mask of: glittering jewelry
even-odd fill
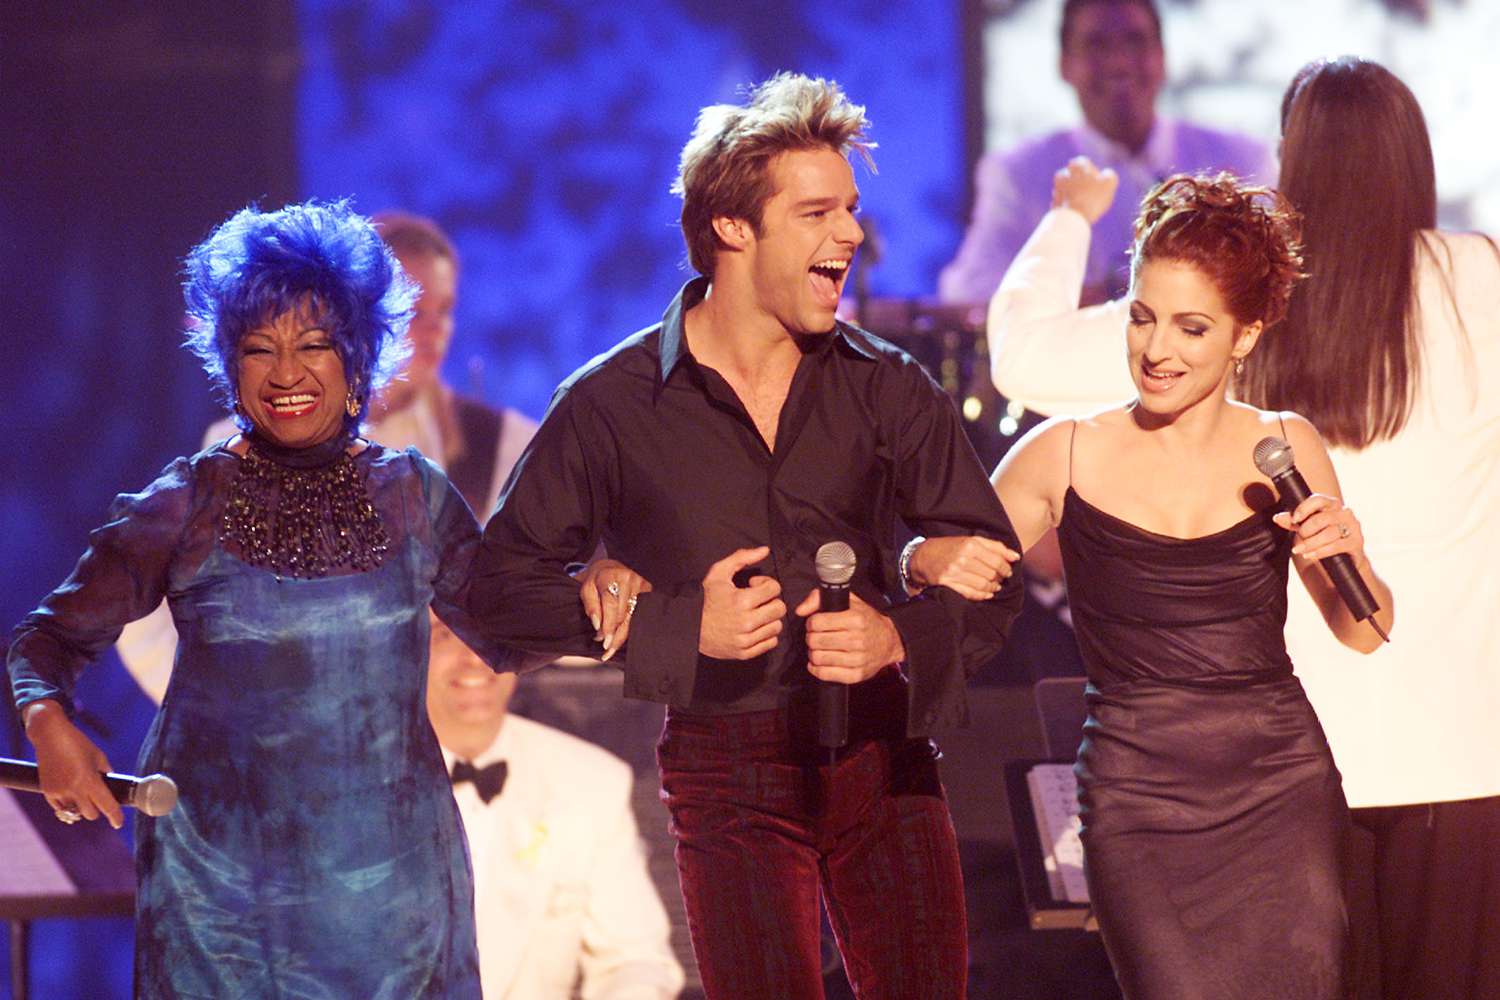
[[[606,588],[607,593],[612,597],[618,597],[620,593],[620,587],[618,581],[611,581]]]
[[[639,594],[630,596],[627,602],[626,617],[628,619],[632,616],[638,602]]]
[[[380,566],[390,547],[390,537],[367,492],[364,475],[347,451],[350,438],[342,436],[312,448],[287,450],[260,439],[253,432],[247,436],[251,446],[239,464],[220,523],[220,539],[244,561],[286,576],[305,578],[325,576],[338,568],[364,572]]]
[[[55,810],[55,818],[64,824],[71,825],[81,820],[83,816],[78,811],[71,809],[59,809]]]
[[[1235,359],[1234,370],[1236,376],[1242,376],[1245,362],[1243,357]]]
[[[358,417],[360,409],[360,402],[355,392],[351,389],[346,398],[345,411],[350,418]]]

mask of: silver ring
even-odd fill
[[[1344,539],[1350,538],[1351,531],[1347,524],[1340,524],[1339,529],[1340,537]]]
[[[74,824],[82,819],[82,815],[78,811],[70,809],[56,809],[55,814],[56,818],[61,822],[68,825]]]
[[[631,616],[636,608],[639,595],[632,595],[627,602],[627,619]]]
[[[606,592],[612,597],[618,597],[620,593],[620,586],[618,581],[611,581],[606,588]]]

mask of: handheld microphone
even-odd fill
[[[1277,437],[1265,437],[1255,446],[1253,456],[1256,467],[1274,483],[1278,491],[1283,509],[1289,512],[1313,494],[1305,480],[1295,468],[1293,450],[1287,442]],[[1356,621],[1371,619],[1380,609],[1347,553],[1339,553],[1319,560],[1334,584],[1342,600]]]
[[[850,583],[854,575],[857,562],[853,549],[845,542],[835,541],[821,545],[815,553],[815,567],[819,582],[820,612],[846,611],[849,607]],[[825,681],[818,681],[818,737],[820,746],[832,750],[845,746],[848,738],[849,685]]]
[[[135,808],[142,813],[154,817],[165,815],[175,807],[178,797],[178,789],[174,781],[161,773],[143,777],[111,773],[103,775],[104,783],[115,800],[122,805]],[[38,766],[31,762],[0,758],[0,786],[31,792],[41,792]]]

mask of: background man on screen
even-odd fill
[[[1052,175],[1079,154],[1118,174],[1120,191],[1112,207],[1095,225],[1085,281],[1084,303],[1101,302],[1121,295],[1126,285],[1126,253],[1131,243],[1131,225],[1143,195],[1156,183],[1177,171],[1226,170],[1259,183],[1270,183],[1276,174],[1268,148],[1255,139],[1157,115],[1155,105],[1166,76],[1160,16],[1153,0],[1064,0],[1061,27],[1060,75],[1076,92],[1084,120],[1080,126],[1028,140],[1011,149],[985,154],[976,167],[972,218],[957,255],[939,276],[939,298],[951,302],[986,302],[995,291],[1004,272],[1044,214],[1052,207]]]

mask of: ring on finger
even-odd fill
[[[618,598],[620,594],[620,586],[618,581],[611,581],[606,588],[606,592],[612,597]]]
[[[1351,534],[1351,530],[1347,524],[1339,524],[1339,530],[1340,538],[1347,539]]]
[[[73,809],[55,809],[55,817],[61,822],[68,825],[74,824],[82,819],[82,814]]]
[[[628,600],[626,606],[626,617],[629,618],[633,613],[637,605],[639,595],[632,595]]]

